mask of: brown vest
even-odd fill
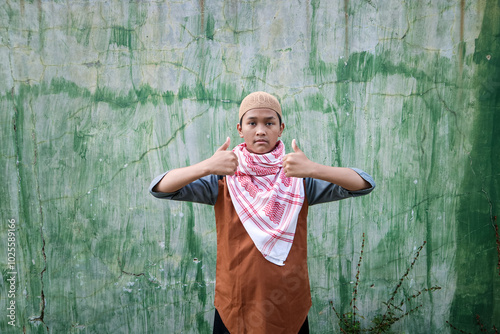
[[[231,334],[250,333],[265,334],[298,333],[312,304],[310,290],[307,263],[307,222],[308,204],[306,198],[299,215],[293,244],[284,266],[278,266],[266,260],[256,247],[246,231],[237,214],[232,203],[225,178],[219,181],[219,195],[214,208],[215,212],[217,233],[217,256],[215,298],[214,304],[218,311],[225,325]]]

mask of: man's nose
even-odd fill
[[[261,125],[258,125],[256,129],[256,134],[261,135],[265,135],[266,131],[265,133],[265,126]]]

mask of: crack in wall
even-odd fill
[[[496,242],[497,255],[498,259],[497,268],[499,271],[499,276],[500,274],[500,236],[498,224],[496,223],[497,217],[498,216],[494,216],[494,221],[495,221],[494,225]]]
[[[201,24],[200,31],[202,35],[204,32],[204,21],[205,11],[204,0],[199,0],[200,6],[200,26]]]
[[[196,119],[207,113],[210,110],[208,109],[194,116],[184,123],[178,128],[174,132],[170,138],[168,139],[166,143],[156,147],[150,149],[142,153],[140,157],[137,159],[125,164],[106,182],[97,185],[90,190],[84,194],[80,195],[74,198],[78,199],[101,187],[106,185],[112,183],[117,176],[131,164],[139,163],[146,155],[152,152],[160,149],[169,145],[176,138],[178,134],[188,126]]]
[[[460,16],[459,37],[459,45],[458,49],[459,65],[459,80],[461,80],[463,71],[464,61],[465,46],[464,37],[464,33],[465,11],[465,0],[461,0],[460,5]]]
[[[39,176],[37,170],[37,162],[38,152],[36,134],[36,122],[35,113],[32,107],[31,100],[29,100],[29,108],[31,112],[31,121],[32,129],[31,134],[34,146],[33,151],[34,157],[33,166],[35,179],[37,199],[38,201],[38,207],[40,218],[40,234],[42,242],[42,252],[44,263],[44,267],[40,274],[41,286],[40,316],[32,320],[35,321],[39,321],[45,325],[47,332],[50,332],[48,325],[44,321],[45,310],[46,302],[44,291],[44,282],[43,278],[45,273],[47,269],[47,261],[45,249],[45,239],[43,231],[44,225],[44,217],[40,189]]]
[[[121,270],[121,273],[124,274],[137,277],[144,276],[146,275],[144,273],[134,274],[136,273],[127,272],[123,270]]]
[[[344,39],[345,37],[344,44],[344,61],[346,65],[349,58],[349,30],[348,26],[349,22],[349,12],[348,14],[349,6],[349,0],[344,0],[344,7],[345,27],[345,34]]]
[[[18,113],[18,112],[15,101],[14,87],[12,87],[11,90],[11,97],[13,102],[14,116],[12,120],[12,126],[13,126],[15,145],[14,143],[15,148],[16,160],[16,168],[18,183],[18,187],[21,188],[21,180],[19,168],[20,156],[19,140],[16,134],[17,130],[16,121],[16,117]]]

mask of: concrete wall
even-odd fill
[[[377,315],[386,314],[386,303],[403,277],[393,303],[403,303],[401,314],[422,305],[393,325],[393,332],[426,333],[450,333],[451,325],[468,332],[477,331],[476,314],[486,327],[500,326],[500,241],[495,229],[499,207],[500,133],[500,2],[496,0],[416,1],[376,0],[341,1],[311,0],[273,1],[200,0],[184,1],[120,1],[4,0],[0,5],[0,118],[1,133],[0,332],[11,333],[210,333],[212,328],[216,245],[215,225],[212,207],[196,204],[170,203],[152,198],[146,190],[152,178],[167,169],[188,165],[206,158],[230,136],[233,144],[241,142],[235,129],[238,104],[247,93],[262,89],[278,96],[283,105],[286,127],[283,139],[290,151],[293,137],[310,159],[327,165],[360,167],[373,175],[379,187],[369,196],[310,208],[309,255],[313,306],[309,314],[311,333],[339,333],[338,321],[330,301],[339,313],[350,313],[363,237],[366,233],[356,297],[357,318],[366,329]],[[427,241],[417,260],[411,265],[423,241]],[[15,326],[8,325],[14,312]]]

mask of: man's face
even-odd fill
[[[260,154],[264,154],[270,152],[275,148],[277,140],[281,135],[285,127],[284,123],[280,124],[278,116],[276,112],[270,109],[264,108],[259,109],[252,109],[245,113],[242,120],[241,127],[238,123],[237,127],[240,137],[243,138],[247,146],[247,150],[253,153]]]

